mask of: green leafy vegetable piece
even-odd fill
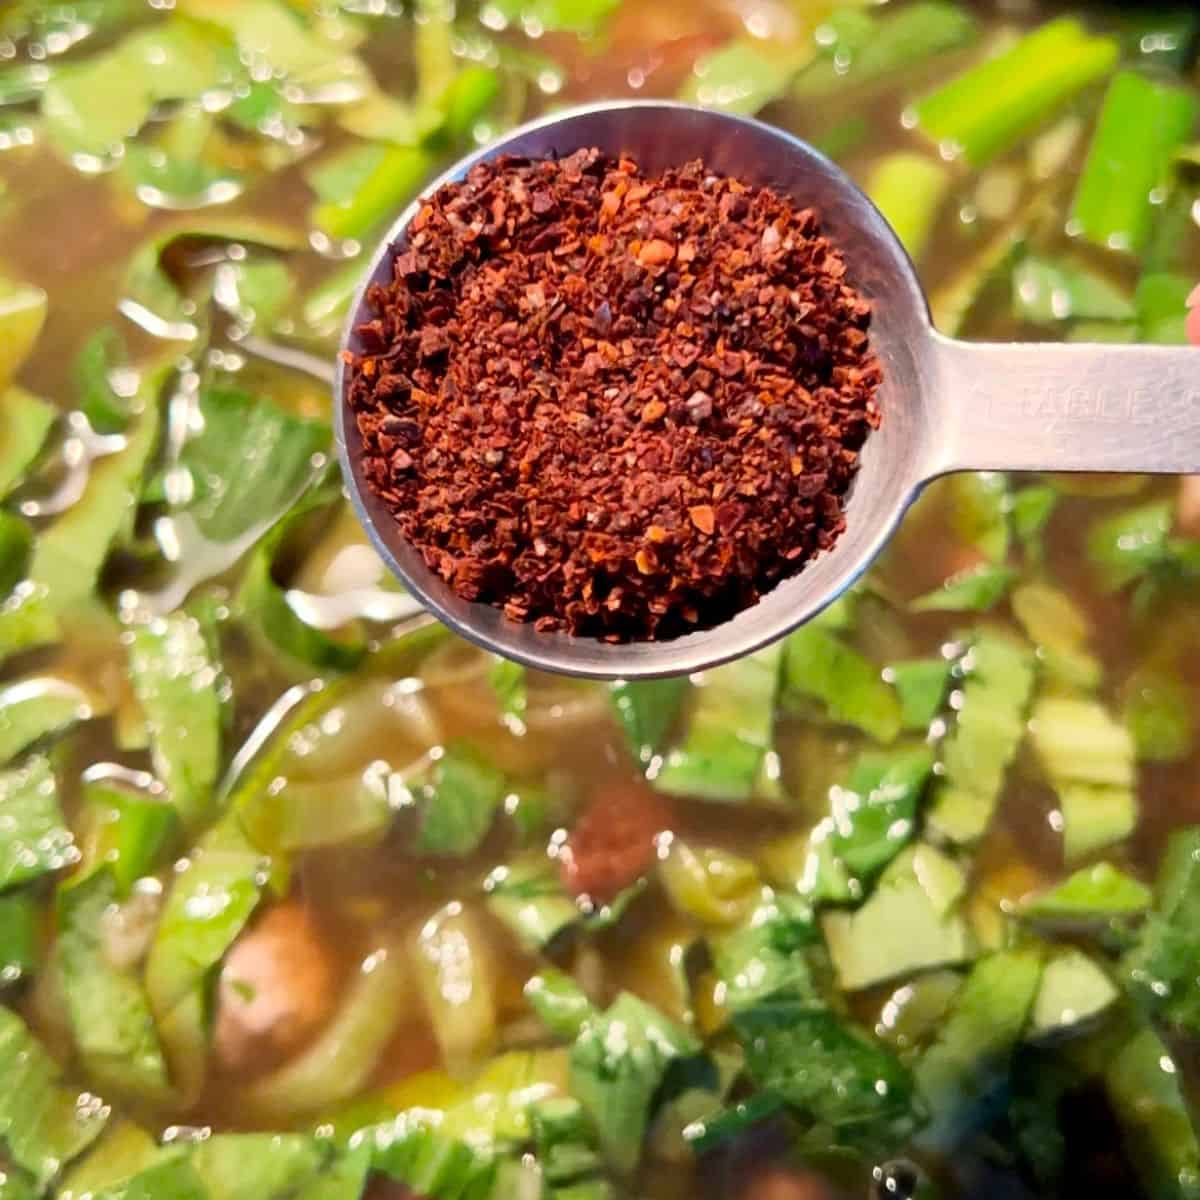
[[[1091,630],[1086,616],[1066,592],[1046,582],[1035,580],[1017,586],[1011,597],[1012,609],[1022,629],[1036,648],[1046,677],[1069,688],[1091,691],[1099,686],[1102,674],[1101,663],[1087,648]]]
[[[725,1006],[732,1015],[748,1010],[762,1001],[787,999],[804,1008],[823,1007],[804,950],[817,939],[811,909],[800,898],[784,893],[774,894],[767,891],[763,901],[740,927],[713,940],[712,953],[715,969],[725,988]]]
[[[139,394],[143,410],[126,435],[125,449],[94,462],[82,498],[38,534],[28,575],[34,589],[44,589],[52,611],[56,614],[71,614],[88,602],[95,588],[102,567],[112,545],[123,532],[131,528],[143,471],[158,442],[159,426],[158,390],[165,373],[160,369],[145,372]]]
[[[1108,1098],[1122,1128],[1123,1138],[1148,1195],[1191,1199],[1200,1194],[1200,1149],[1187,1100],[1181,1087],[1179,1070],[1162,1040],[1149,1028],[1136,1033],[1113,1057],[1103,1072]]]
[[[574,1040],[587,1023],[601,1015],[586,994],[572,978],[556,968],[546,967],[530,978],[525,985],[523,994],[531,1007],[554,1036]]]
[[[1097,919],[1141,913],[1150,906],[1152,895],[1146,885],[1107,862],[1101,862],[1075,872],[1060,884],[1029,899],[1021,910],[1029,916],[1054,920]]]
[[[0,765],[5,765],[29,746],[63,731],[92,716],[92,707],[88,696],[72,683],[50,677],[38,677],[14,682],[0,689]]]
[[[115,785],[88,782],[84,787],[84,803],[94,824],[87,853],[91,863],[102,864],[113,878],[119,900],[124,900],[132,892],[134,883],[154,872],[174,842],[179,829],[179,816],[169,803]]]
[[[428,151],[418,146],[392,146],[384,149],[369,172],[363,172],[362,161],[355,161],[354,187],[347,181],[341,186],[339,198],[322,200],[313,207],[311,221],[316,228],[332,239],[362,239],[416,195],[431,173],[435,161]],[[331,177],[326,176],[326,187],[332,190]]]
[[[24,1025],[19,1016],[7,1008],[0,1008],[0,1076],[6,1084],[0,1103],[0,1145],[6,1149],[9,1160],[32,1176],[39,1192],[44,1192],[53,1179],[101,1133],[110,1112],[105,1105],[62,1083],[59,1068]]]
[[[48,760],[39,756],[28,760],[22,767],[0,773],[0,889],[5,889],[60,869],[72,861],[75,855],[72,836],[66,825],[58,802],[56,782]]]
[[[57,414],[51,405],[19,387],[0,388],[0,421],[6,434],[0,445],[0,499],[8,495],[22,480],[27,470],[38,456]],[[0,331],[4,317],[0,314]]]
[[[246,216],[207,215],[180,218],[163,226],[139,245],[128,260],[124,278],[123,293],[125,297],[118,306],[121,312],[143,326],[155,336],[168,339],[191,340],[199,332],[191,319],[193,311],[163,266],[164,255],[178,243],[227,243],[231,245],[257,245],[280,251],[297,249],[303,242],[303,237],[292,228],[272,221]]]
[[[889,223],[911,257],[918,261],[926,249],[936,218],[949,189],[951,178],[946,165],[925,155],[906,151],[897,151],[878,160],[866,186],[867,193]]]
[[[785,52],[763,40],[748,37],[734,40],[698,60],[680,92],[680,99],[707,107],[745,115],[753,115],[785,94],[797,70],[814,51],[810,48],[801,54],[793,50]]]
[[[1069,863],[1126,837],[1136,824],[1134,744],[1128,732],[1098,701],[1048,696],[1037,700],[1030,717],[1031,740],[1049,781],[1059,797],[1064,821],[1064,853]]]
[[[0,989],[19,981],[37,968],[40,959],[41,927],[40,905],[28,890],[0,896]]]
[[[127,356],[123,341],[113,325],[101,326],[88,338],[72,363],[72,374],[79,409],[84,413],[93,429],[102,434],[118,434],[127,427],[130,415],[129,404],[130,397],[119,395],[114,388],[114,373],[128,367]]]
[[[1007,773],[1024,732],[1025,715],[1033,683],[1033,655],[1025,645],[1001,633],[985,629],[978,634],[962,665],[966,674],[956,725],[943,744],[943,774],[934,790],[928,819],[932,828],[955,843],[972,842],[982,836],[990,822]]]
[[[238,593],[238,607],[243,616],[257,627],[276,648],[297,661],[320,670],[352,670],[366,654],[366,639],[358,631],[346,636],[334,636],[306,622],[290,601],[286,589],[275,579],[274,568],[282,549],[309,520],[314,508],[327,504],[330,498],[323,487],[318,487],[293,507],[260,541],[247,564]]]
[[[1200,975],[1197,970],[1200,929],[1200,829],[1194,827],[1176,831],[1170,838],[1159,869],[1154,910],[1140,932],[1138,942],[1122,961],[1122,972],[1127,988],[1148,1013],[1160,1017],[1182,1031],[1200,1032]]]
[[[1052,486],[1045,484],[1033,484],[1021,488],[1012,493],[1010,517],[1013,531],[1034,563],[1041,562],[1044,557],[1043,533],[1058,503],[1059,495]]]
[[[970,165],[978,168],[1011,147],[1066,105],[1079,91],[1106,75],[1118,59],[1119,45],[1112,39],[1089,35],[1080,21],[1066,16],[1038,27],[1004,52],[975,65],[918,102],[914,109],[918,127],[931,139],[962,154]]]
[[[1054,261],[1030,254],[1019,263],[1013,274],[1012,293],[1014,313],[1020,319],[1044,326],[1073,319],[1108,321],[1128,321],[1136,315],[1133,303],[1125,291],[1094,270],[1064,259]]]
[[[893,664],[884,672],[884,678],[894,686],[901,706],[901,729],[907,732],[926,733],[944,704],[953,664],[945,658],[911,659]]]
[[[1188,276],[1170,273],[1148,271],[1139,279],[1134,298],[1138,319],[1137,326],[1130,340],[1140,340],[1146,343],[1188,345],[1187,323],[1188,300],[1194,285]]]
[[[821,704],[832,721],[857,727],[881,742],[891,742],[899,732],[901,721],[900,702],[879,668],[833,633],[810,624],[796,631],[786,639],[783,693],[784,704],[798,700],[811,700]]]
[[[1030,209],[1025,209],[1007,226],[1001,229],[984,243],[949,280],[931,293],[930,306],[936,328],[952,337],[961,334],[974,315],[983,296],[997,279],[1006,274],[1013,261],[1024,246],[1034,214]]]
[[[441,856],[460,857],[473,851],[485,837],[502,802],[507,789],[505,777],[465,741],[446,746],[443,754],[433,765],[425,779],[410,788],[413,800],[421,809],[421,822],[414,846],[417,853]]]
[[[957,537],[992,563],[1002,563],[1006,558],[1010,543],[1010,519],[1011,496],[1008,477],[1000,472],[970,472],[953,475],[947,483],[950,526]]]
[[[85,1157],[77,1161],[65,1175],[56,1193],[56,1200],[84,1200],[89,1196],[110,1197],[137,1176],[167,1159],[181,1158],[185,1152],[184,1146],[159,1147],[152,1136],[138,1125],[128,1120],[111,1120]]]
[[[584,1107],[594,1124],[607,1159],[619,1170],[630,1171],[638,1161],[653,1099],[673,1063],[697,1057],[702,1049],[695,1038],[629,992],[621,993],[607,1011],[585,1024],[570,1053],[570,1092]]]
[[[833,852],[853,876],[863,880],[870,878],[896,856],[914,835],[918,800],[933,769],[933,751],[921,745],[884,752],[864,752],[858,759],[845,785],[831,788],[834,830],[831,839]]]
[[[625,734],[629,747],[639,761],[646,762],[661,748],[677,719],[688,690],[688,680],[683,677],[670,677],[665,679],[640,681],[620,681],[611,686],[610,693],[613,710]]]
[[[1068,948],[1049,959],[1044,966],[1037,994],[1030,1015],[1029,1036],[1036,1038],[1077,1033],[1079,1026],[1086,1026],[1112,1007],[1120,993],[1101,965],[1080,950]]]
[[[220,669],[211,659],[210,646],[198,620],[183,611],[132,628],[130,646],[129,670],[134,689],[147,720],[156,772],[167,786],[172,803],[186,827],[195,829],[213,814],[215,786],[221,766],[221,728]]]
[[[495,869],[487,878],[484,885],[487,908],[527,946],[536,952],[542,950],[561,932],[579,920],[582,914],[580,908],[565,891],[555,866],[542,855]]]
[[[868,900],[852,912],[829,910],[822,919],[822,927],[841,988],[853,991],[929,968],[960,963],[972,957],[974,943],[957,903],[965,888],[965,877],[954,862],[931,846],[921,844],[904,851],[888,866]]]
[[[1166,550],[1172,515],[1170,502],[1156,501],[1102,519],[1092,524],[1087,536],[1087,554],[1102,587],[1113,593],[1144,575],[1162,561]]]
[[[882,81],[923,64],[926,60],[968,44],[976,36],[978,27],[973,17],[959,5],[934,0],[909,4],[895,12],[884,10],[878,18],[852,7],[832,13],[826,27],[836,35],[827,44],[823,43],[821,57],[802,71],[795,84],[794,93],[801,98],[817,97]]]
[[[1155,209],[1151,194],[1167,182],[1172,157],[1193,131],[1200,102],[1192,91],[1132,70],[1122,70],[1114,76],[1106,93],[1072,206],[1071,223],[1089,242],[1112,249],[1139,253],[1150,236]]]
[[[1179,762],[1190,756],[1195,740],[1195,719],[1192,711],[1191,694],[1174,665],[1169,663],[1147,662],[1135,670],[1123,687],[1122,713],[1124,722],[1133,740],[1138,761],[1161,763]]]
[[[773,783],[766,770],[773,745],[774,712],[783,648],[777,644],[700,676],[682,743],[668,752],[653,785],[660,791],[728,803],[744,802],[766,790],[771,799],[769,784]]]
[[[1012,1056],[1038,992],[1043,967],[1037,954],[1025,949],[992,954],[976,963],[962,987],[936,1041],[923,1054],[914,1069],[918,1088],[929,1108],[931,1120],[918,1136],[918,1144],[929,1149],[949,1150],[985,1118],[987,1109],[1007,1082]]]
[[[843,1024],[828,1011],[799,1010],[792,1002],[765,1003],[750,1008],[734,1017],[734,1027],[746,1053],[746,1071],[759,1088],[782,1101],[801,1116],[835,1131],[839,1144],[886,1144],[898,1138],[913,1119],[913,1085],[910,1073],[889,1050]]]
[[[118,150],[125,139],[138,132],[156,103],[167,100],[196,98],[219,81],[216,45],[195,26],[184,22],[163,22],[128,35],[108,51],[79,63],[68,64],[55,72],[42,94],[42,114],[51,141],[60,152],[70,157],[79,154],[104,160]],[[96,103],[96,96],[104,96],[104,104]]]
[[[942,611],[967,611],[980,612],[990,610],[1003,598],[1018,575],[1014,569],[996,563],[982,563],[951,576],[941,587],[913,601],[910,607],[917,612]]]
[[[314,1139],[304,1135],[259,1133],[233,1134],[225,1133],[207,1138],[197,1143],[189,1156],[190,1165],[202,1182],[207,1195],[216,1200],[281,1200],[295,1196],[299,1188],[311,1182],[323,1166],[329,1150]]]
[[[19,517],[4,510],[0,510],[0,595],[8,595],[23,577],[33,539],[32,531],[27,523]]]
[[[257,400],[238,389],[207,388],[200,397],[203,431],[184,445],[179,464],[190,474],[194,492],[186,510],[205,538],[225,544],[266,532],[316,478],[313,458],[329,449],[330,431],[323,423],[298,419],[265,400]]]
[[[496,697],[502,715],[520,719],[526,710],[527,702],[526,670],[523,666],[508,659],[497,657],[488,673],[488,681]]]
[[[45,321],[48,305],[47,295],[41,288],[0,277],[0,395],[7,393],[14,378],[32,351]],[[14,450],[6,447],[5,457],[14,454]],[[5,411],[12,401],[6,400]]]
[[[132,973],[112,966],[105,949],[104,916],[117,900],[116,884],[110,872],[102,866],[82,877],[70,881],[58,890],[58,937],[56,946],[66,1004],[74,1039],[85,1068],[103,1089],[146,1102],[163,1101],[168,1091],[166,1066],[141,981]]]
[[[235,820],[227,819],[200,840],[186,870],[175,875],[150,949],[145,972],[146,990],[178,1094],[194,1097],[202,1084],[210,1016],[209,1007],[210,986],[216,969],[258,905],[270,863],[246,840]]]
[[[527,28],[534,27],[547,31],[571,32],[583,35],[594,35],[600,32],[606,20],[618,5],[619,0],[497,0],[495,7],[508,22],[523,22]]]

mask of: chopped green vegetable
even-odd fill
[[[1019,489],[1012,494],[1010,515],[1013,531],[1033,562],[1040,563],[1044,557],[1043,535],[1060,497],[1054,488],[1045,484],[1032,484]]]
[[[943,745],[943,774],[934,790],[928,818],[931,827],[954,842],[972,842],[982,836],[990,822],[1010,765],[1024,732],[1025,714],[1033,683],[1033,656],[1026,646],[999,632],[984,630],[976,638],[963,663],[966,674],[956,724]]]
[[[1188,345],[1187,321],[1188,300],[1193,289],[1193,283],[1188,276],[1161,272],[1148,272],[1139,279],[1134,298],[1138,316],[1136,339],[1147,343]]]
[[[449,745],[431,767],[425,779],[409,788],[410,795],[421,811],[421,822],[414,846],[419,854],[461,857],[473,851],[486,835],[507,791],[505,778],[478,752],[463,741]]]
[[[1032,742],[1049,782],[1058,795],[1063,815],[1064,853],[1070,863],[1125,838],[1136,824],[1134,745],[1129,733],[1097,701],[1047,696],[1036,701],[1029,720]]]
[[[61,1082],[61,1070],[25,1027],[19,1016],[7,1008],[0,1008],[0,1077],[6,1084],[0,1099],[0,1144],[6,1149],[8,1158],[34,1178],[38,1191],[43,1193],[61,1169],[88,1147],[102,1131],[109,1115],[108,1107]]]
[[[341,192],[342,198],[324,200],[315,205],[311,217],[313,226],[332,239],[362,239],[416,195],[431,173],[434,161],[426,150],[412,146],[392,146],[385,149],[369,172],[364,172],[358,185]],[[355,164],[356,171],[362,171],[361,165]]]
[[[37,457],[57,414],[52,406],[22,388],[11,386],[0,390],[0,422],[5,430],[5,437],[0,446],[0,500],[21,482],[26,472]]]
[[[209,1005],[210,990],[216,969],[257,906],[267,875],[268,861],[243,837],[235,821],[226,820],[200,839],[186,869],[174,877],[149,953],[145,976],[147,994],[171,1072],[171,1081],[180,1095],[195,1096],[202,1084],[210,1014]]]
[[[1038,993],[1043,968],[1038,956],[1029,950],[996,953],[979,961],[969,974],[934,1044],[922,1055],[915,1068],[916,1084],[930,1111],[930,1123],[918,1134],[918,1144],[929,1149],[949,1150],[971,1130],[987,1120],[987,1109],[996,1102],[1007,1080],[1011,1057]]]
[[[1112,1007],[1119,995],[1118,990],[1102,967],[1093,959],[1077,949],[1067,949],[1046,961],[1030,1016],[1029,1036],[1036,1038],[1078,1033],[1078,1027],[1087,1025]]]
[[[10,385],[30,354],[42,329],[48,309],[48,296],[41,288],[0,277],[0,396],[9,393]],[[29,430],[17,429],[18,436],[29,439]],[[14,455],[14,449],[6,449],[5,456]],[[14,402],[6,399],[5,409]]]
[[[1036,648],[1045,677],[1069,689],[1094,690],[1100,684],[1102,669],[1100,662],[1087,648],[1091,630],[1086,616],[1067,593],[1046,582],[1034,580],[1015,587],[1011,597],[1012,610],[1024,632]]]
[[[553,1035],[560,1038],[574,1040],[586,1024],[599,1016],[599,1012],[576,982],[564,973],[551,966],[530,977],[524,986],[523,993],[527,1001]]]
[[[814,51],[782,48],[760,39],[746,37],[734,40],[698,60],[680,92],[681,99],[710,108],[752,116],[785,94],[797,70]]]
[[[953,666],[949,659],[940,658],[916,659],[895,663],[884,672],[884,678],[894,686],[901,705],[901,726],[903,731],[926,733],[943,706]]]
[[[951,576],[936,590],[918,598],[911,603],[911,608],[917,612],[942,611],[969,611],[980,612],[990,610],[1003,598],[1016,579],[1018,573],[1011,568],[995,563],[982,563]]]
[[[1127,292],[1096,271],[1066,259],[1050,260],[1031,254],[1024,257],[1013,272],[1012,291],[1014,313],[1020,319],[1036,324],[1048,325],[1073,319],[1101,321],[1129,321],[1136,315],[1134,305]]]
[[[774,712],[783,648],[778,644],[727,665],[704,673],[699,679],[683,742],[667,753],[661,769],[652,780],[659,791],[731,803],[746,801],[765,790],[770,798],[774,781],[767,770],[773,747]]]
[[[1155,210],[1153,192],[1165,185],[1173,155],[1192,133],[1200,103],[1193,92],[1132,70],[1122,70],[1114,76],[1107,91],[1071,209],[1071,223],[1088,241],[1112,249],[1139,253],[1150,236]]]
[[[702,1047],[692,1036],[636,997],[624,991],[606,1011],[584,1024],[570,1054],[570,1092],[578,1099],[594,1123],[607,1159],[617,1168],[627,1172],[636,1164],[650,1116],[651,1104],[673,1062],[697,1057]]]
[[[746,1071],[762,1091],[781,1100],[803,1118],[832,1128],[840,1145],[891,1143],[911,1123],[913,1111],[913,1081],[906,1067],[887,1049],[842,1023],[828,1011],[800,1010],[791,1002],[755,1005],[734,1018],[735,1029],[746,1052]]]
[[[888,221],[911,257],[918,261],[924,253],[937,216],[949,189],[951,178],[945,165],[925,155],[900,150],[878,161],[867,184],[866,191]]]
[[[50,677],[39,677],[14,682],[0,689],[0,765],[5,765],[23,750],[45,738],[55,735],[92,716],[94,711],[89,696],[72,683]]]
[[[211,660],[209,644],[197,619],[181,612],[132,628],[130,647],[129,671],[137,697],[146,715],[156,770],[168,789],[171,801],[186,827],[194,829],[210,818],[214,810],[214,790],[221,766],[221,708],[219,667]]]
[[[114,877],[103,865],[80,878],[75,878],[59,889],[57,956],[62,975],[62,985],[75,1043],[87,1071],[103,1088],[145,1102],[162,1101],[168,1092],[166,1067],[142,984],[132,972],[113,966],[106,948],[105,916],[118,900]]]
[[[73,861],[76,854],[72,836],[64,821],[59,805],[55,778],[48,760],[43,757],[34,757],[17,769],[0,772],[0,889],[5,889],[59,869]]]
[[[891,742],[899,732],[901,721],[900,702],[879,669],[835,634],[811,624],[793,632],[785,642],[783,701],[785,705],[798,701],[815,701],[822,705],[831,721],[855,726],[882,742]]]
[[[820,32],[832,32],[832,38],[821,37],[822,56],[802,71],[793,91],[800,98],[813,98],[840,92],[847,87],[871,85],[923,65],[926,60],[968,44],[977,34],[977,25],[972,15],[959,5],[935,0],[919,0],[893,12],[885,8],[879,17],[858,8],[836,9]]]
[[[1171,523],[1171,505],[1167,502],[1155,501],[1117,514],[1094,523],[1089,530],[1087,540],[1087,554],[1105,590],[1116,591],[1141,576],[1161,562],[1165,552]]]
[[[1140,932],[1138,942],[1122,961],[1122,972],[1128,989],[1148,1013],[1159,1016],[1177,1028],[1195,1033],[1200,1031],[1200,979],[1196,968],[1200,930],[1200,830],[1194,827],[1176,831],[1169,840],[1158,875],[1154,910]]]
[[[571,32],[583,35],[595,35],[601,31],[606,20],[617,6],[619,0],[493,0],[496,11],[509,22],[521,22],[528,28],[535,28],[551,32]]]
[[[725,1006],[732,1015],[747,1010],[763,1000],[788,1000],[807,1008],[819,1008],[821,1003],[805,952],[807,947],[816,940],[812,911],[801,899],[784,893],[776,894],[766,891],[760,904],[739,928],[714,939],[712,946],[714,965],[725,990]]]
[[[639,761],[646,762],[659,751],[676,722],[689,686],[686,677],[670,677],[660,680],[636,681],[620,681],[612,685],[610,695],[614,712],[625,734],[629,747]]]
[[[1081,22],[1066,16],[1038,27],[1005,51],[978,64],[918,102],[914,110],[918,126],[932,140],[964,156],[970,165],[978,168],[1011,147],[1062,108],[1077,92],[1107,75],[1120,51],[1115,40],[1088,34]]]
[[[1169,663],[1148,662],[1133,672],[1124,684],[1122,712],[1124,722],[1132,737],[1138,761],[1164,763],[1183,761],[1191,754],[1195,739],[1195,721],[1192,709],[1192,695],[1174,665]]]
[[[541,855],[527,860],[519,860],[506,867],[498,868],[489,875],[484,885],[489,910],[517,935],[520,940],[536,952],[542,950],[562,931],[581,919],[581,909],[565,892],[554,864]]]
[[[528,702],[526,680],[526,668],[508,659],[497,657],[488,675],[489,684],[495,694],[502,715],[520,720],[527,709]]]
[[[1008,476],[998,472],[967,472],[954,475],[945,484],[949,494],[949,523],[958,538],[990,562],[1000,564],[1006,559],[1010,543],[1010,522],[1011,496]]]
[[[1053,920],[1098,919],[1143,912],[1151,904],[1151,891],[1145,885],[1105,861],[1077,871],[1061,883],[1030,898],[1022,907],[1028,916]]]
[[[972,938],[957,903],[967,883],[957,864],[931,846],[921,844],[902,852],[883,873],[874,891],[861,907],[851,912],[831,910],[822,917],[822,927],[841,988],[854,991],[921,970],[964,962],[972,956]]]
[[[1131,1037],[1104,1068],[1104,1082],[1108,1097],[1122,1128],[1123,1140],[1138,1168],[1147,1195],[1190,1199],[1200,1193],[1200,1148],[1180,1081],[1179,1071],[1166,1046],[1152,1030],[1146,1028]]]
[[[0,896],[0,991],[35,971],[40,961],[41,929],[39,906],[33,894],[27,890]]]

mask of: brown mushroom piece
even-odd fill
[[[300,901],[290,900],[270,908],[244,932],[227,955],[219,978],[213,1048],[218,1063],[227,1071],[260,1072],[282,1063],[303,1047],[331,1016],[336,998],[337,973],[334,956],[307,908]]]
[[[753,1173],[739,1195],[739,1200],[834,1200],[834,1193],[823,1177],[815,1172],[776,1165],[772,1165]]]

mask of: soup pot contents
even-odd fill
[[[614,641],[668,637],[727,619],[832,543],[845,525],[840,502],[853,477],[860,447],[878,416],[879,365],[868,346],[869,304],[845,282],[845,263],[818,229],[816,216],[768,190],[714,175],[700,162],[649,177],[632,160],[610,161],[592,148],[549,162],[508,158],[476,164],[463,182],[446,184],[420,208],[393,260],[394,283],[367,291],[373,318],[357,328],[362,354],[348,352],[348,398],[365,445],[365,475],[429,566],[464,599],[494,603],[510,618]]]
[[[1200,589],[1200,493],[1196,481],[964,474],[929,488],[871,575],[823,616],[766,650],[694,678],[607,686],[529,673],[455,639],[396,588],[348,510],[331,455],[329,367],[369,249],[444,165],[553,103],[616,95],[668,95],[763,115],[835,154],[889,216],[918,265],[942,329],[965,337],[1182,341],[1199,265],[1195,8],[894,1],[869,7],[802,0],[494,0],[486,5],[319,0],[8,0],[0,19],[0,1197],[66,1200],[775,1200],[1189,1198],[1200,1190]],[[583,359],[662,333],[665,344],[610,387],[707,372],[706,383],[618,403],[639,453],[697,444],[732,402],[758,414],[748,444],[779,448],[776,378],[797,378],[832,413],[844,391],[820,398],[773,332],[830,315],[726,287],[711,313],[661,320],[686,238],[636,233],[675,247],[671,262],[639,264],[628,192],[606,235],[631,247],[623,260],[591,250],[579,304],[556,313],[571,255],[511,289],[515,344],[491,357],[559,375],[607,406]],[[644,553],[702,573],[772,527],[714,464],[711,495]],[[706,270],[739,248],[773,290],[773,254],[825,253],[809,220],[762,193],[711,249]],[[465,398],[440,407],[441,454],[478,453],[520,384],[568,400],[557,377],[491,384],[479,426],[455,433]],[[613,578],[645,607],[603,631],[645,636],[657,591],[625,567]],[[604,489],[672,479],[665,459],[653,472],[612,461]],[[682,171],[669,183],[702,205],[737,190]],[[545,229],[574,212],[560,177],[533,223]],[[582,158],[588,188],[651,180]],[[464,294],[482,346],[503,347],[480,296]],[[429,282],[400,272],[380,320]],[[816,464],[771,466],[771,488],[794,488]],[[616,511],[636,521],[661,504],[628,491]],[[733,368],[756,354],[763,398]],[[746,505],[733,532],[721,528],[724,503]],[[571,311],[577,336],[548,333]]]

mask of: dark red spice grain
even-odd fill
[[[866,437],[876,424],[880,367],[867,342],[871,305],[846,282],[844,260],[819,230],[817,215],[768,190],[711,174],[699,161],[650,179],[632,162],[584,149],[557,162],[506,158],[476,165],[464,182],[447,185],[425,202],[395,256],[392,283],[368,290],[372,319],[358,328],[364,352],[349,356],[349,398],[365,445],[365,475],[431,569],[463,597],[500,606],[509,618],[612,640],[664,638],[725,621],[834,543],[844,526],[842,504]]]

